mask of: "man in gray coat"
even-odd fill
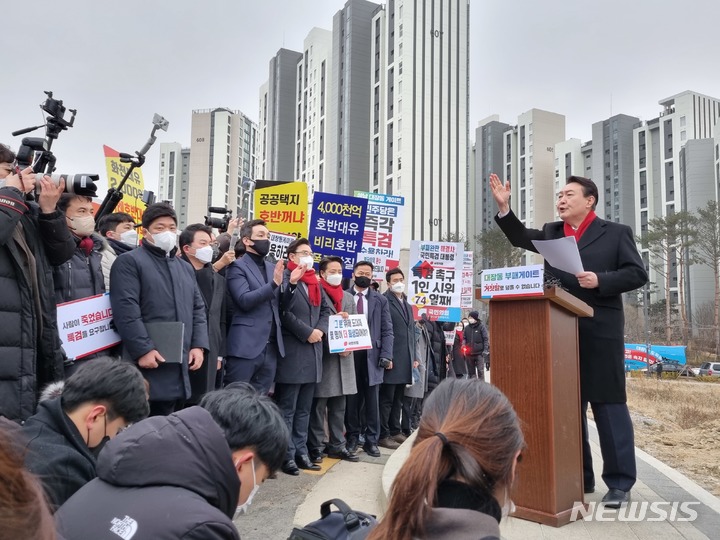
[[[142,217],[144,239],[138,248],[118,257],[112,267],[110,297],[115,325],[122,339],[126,354],[137,364],[150,386],[150,416],[170,414],[192,395],[189,371],[201,368],[209,343],[204,301],[198,287],[192,267],[177,257],[177,217],[171,206],[165,203],[156,203],[147,208]],[[147,324],[156,322],[179,322],[184,325],[182,353],[180,361],[166,362],[148,333]]]
[[[283,309],[281,318],[285,357],[279,358],[275,379],[275,398],[282,413],[291,435],[282,471],[291,475],[299,475],[299,469],[320,470],[319,466],[310,461],[307,442],[311,407],[316,385],[322,378],[322,338],[327,333],[329,310],[326,303],[322,301],[322,293],[313,267],[313,255],[308,240],[301,238],[289,244],[287,249],[289,261],[284,276]]]
[[[324,339],[323,347],[322,381],[316,385],[310,420],[310,428],[308,443],[311,461],[318,463],[322,461],[323,450],[327,449],[328,457],[354,462],[359,461],[358,455],[348,452],[344,432],[344,419],[346,407],[346,396],[357,394],[353,356],[353,352],[330,353],[328,340]],[[320,284],[324,292],[323,299],[332,315],[341,315],[346,317],[351,314],[356,314],[356,306],[352,295],[341,287],[343,262],[341,258],[336,256],[330,256],[321,260],[319,267],[321,280]],[[327,440],[324,427],[327,420],[328,434]]]

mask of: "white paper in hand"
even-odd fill
[[[533,240],[532,243],[549,264],[555,268],[575,275],[584,271],[576,241],[574,235],[562,238],[550,240]]]

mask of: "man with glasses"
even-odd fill
[[[278,261],[275,265],[265,260],[270,248],[269,232],[265,222],[258,219],[243,224],[239,235],[246,250],[246,255],[237,260],[227,269],[226,276],[228,291],[233,303],[233,313],[232,322],[227,336],[225,384],[241,381],[248,382],[262,393],[268,394],[275,377],[278,355],[285,356],[279,309],[281,287],[283,283],[284,266],[283,261]]]
[[[282,325],[282,336],[285,348],[284,358],[279,358],[275,378],[275,397],[291,436],[282,469],[286,474],[298,475],[299,468],[317,471],[321,468],[310,460],[307,444],[310,415],[316,384],[322,380],[323,335],[327,334],[330,311],[323,298],[318,278],[313,268],[314,260],[308,239],[299,238],[288,245],[288,264],[284,274],[285,292],[283,296]]]
[[[60,397],[41,402],[35,415],[29,418],[23,426],[23,431],[27,441],[25,464],[29,471],[40,477],[51,503],[59,507],[85,484],[96,477],[96,458],[107,441],[114,437],[128,425],[144,419],[149,413],[146,385],[140,372],[134,365],[107,357],[99,357],[85,363],[66,381]]]
[[[379,388],[383,381],[385,369],[392,369],[392,362],[394,338],[391,315],[387,298],[374,290],[371,286],[374,267],[370,262],[360,261],[355,264],[353,271],[354,283],[349,292],[354,295],[357,313],[363,315],[367,318],[373,349],[354,352],[354,359],[358,394],[346,396],[346,430],[347,448],[350,453],[355,453],[358,447],[360,437],[364,436],[363,450],[371,457],[381,457],[378,445],[381,425],[379,403]]]

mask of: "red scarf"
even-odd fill
[[[564,232],[565,236],[574,236],[577,242],[579,241],[582,235],[588,227],[597,216],[592,209],[577,229],[578,230],[574,230],[566,221],[564,224]]]
[[[333,286],[323,279],[320,281],[321,285],[332,301],[335,308],[338,313],[343,311],[342,308],[343,292],[342,285]]]
[[[313,268],[307,270],[301,279],[307,286],[308,290],[308,295],[311,306],[320,306],[321,299],[320,284]],[[299,266],[292,261],[288,261],[287,268],[292,271]]]

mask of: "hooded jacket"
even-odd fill
[[[186,539],[209,540],[222,539],[239,540],[239,534],[232,521],[239,497],[240,481],[233,464],[231,451],[223,433],[207,411],[199,407],[192,407],[165,417],[159,416],[146,419],[118,435],[105,446],[98,459],[97,478],[81,489],[57,511],[56,520],[58,533],[66,540],[155,540]]]

